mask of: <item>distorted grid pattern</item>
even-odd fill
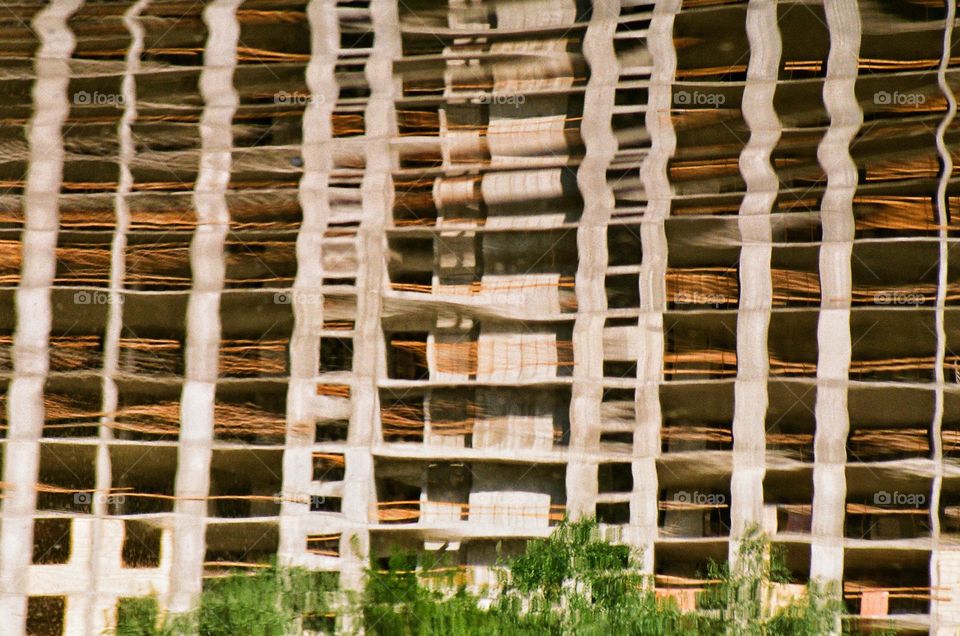
[[[124,599],[153,594],[174,612],[190,607],[206,578],[272,560],[338,572],[343,586],[357,588],[367,564],[398,547],[446,551],[471,586],[494,580],[496,562],[565,517],[596,516],[608,537],[638,546],[659,593],[689,605],[710,560],[725,560],[738,533],[758,524],[783,548],[795,584],[813,578],[839,582],[851,616],[889,619],[902,631],[954,634],[960,627],[960,263],[954,251],[960,200],[956,164],[958,67],[952,2],[649,0],[314,0],[112,1],[7,2],[0,11],[0,367],[5,375],[0,533],[0,610],[5,634],[94,634],[110,628]]]

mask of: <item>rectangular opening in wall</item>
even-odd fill
[[[736,216],[740,211],[742,195],[727,195],[721,194],[704,199],[700,197],[684,198],[674,198],[671,203],[670,217],[667,222],[676,217],[688,216]]]
[[[284,288],[292,286],[296,273],[296,238],[290,234],[275,235],[274,241],[261,239],[257,234],[244,232],[231,234],[224,244],[225,288]]]
[[[33,550],[32,563],[45,565],[54,564],[66,564],[70,559],[72,543],[72,520],[68,518],[45,518],[34,520]]]
[[[844,520],[844,537],[855,540],[892,541],[931,536],[931,512],[929,504],[931,497],[931,485],[928,478],[917,478],[909,482],[899,482],[889,479],[884,483],[873,477],[892,474],[884,470],[873,471],[868,467],[855,467],[848,469],[847,481],[849,485],[847,495]]]
[[[624,525],[630,522],[630,502],[617,502],[613,503],[596,503],[596,516],[599,523],[611,525]]]
[[[603,365],[603,376],[607,378],[636,378],[637,370],[637,361],[618,361],[604,360]]]
[[[340,545],[341,533],[331,533],[329,534],[313,534],[307,536],[306,545],[307,551],[313,554],[324,556],[336,557],[340,556]]]
[[[429,291],[432,285],[434,265],[434,238],[415,238],[407,236],[394,237],[389,238],[389,248],[388,269],[391,287],[398,291]],[[413,197],[406,195],[403,199],[418,205],[421,201],[432,206],[432,195],[430,191],[425,191]]]
[[[108,287],[110,281],[111,251],[110,234],[99,232],[86,234],[60,232],[57,238],[56,257],[56,275],[54,282],[59,285],[68,286]],[[100,296],[102,292],[85,290],[76,293],[82,298],[84,293],[89,297]],[[69,166],[71,162],[67,162],[64,167]]]
[[[895,192],[887,194],[866,193],[853,199],[853,210],[855,221],[855,239],[923,237],[936,237],[939,229],[935,197],[919,193]],[[884,246],[889,246],[890,242],[885,242]]]
[[[122,547],[122,566],[126,568],[159,568],[160,560],[162,529],[149,523],[126,519],[124,523],[124,533]]]
[[[708,314],[674,313],[664,316],[665,343],[664,368],[665,380],[704,380],[734,377],[737,373],[737,315],[731,312],[712,312]]]
[[[923,615],[929,613],[931,600],[935,597],[942,598],[945,590],[931,587],[930,570],[931,554],[929,550],[919,549],[892,550],[880,548],[869,549],[848,547],[844,552],[843,594],[848,613],[868,617],[881,617],[891,615]]]
[[[805,466],[798,470],[782,470],[770,469],[766,472],[763,483],[763,492],[765,513],[762,529],[770,535],[809,535],[812,529],[813,476],[812,467]]]
[[[127,290],[158,291],[174,291],[190,289],[192,277],[190,258],[190,234],[186,233],[171,234],[166,232],[143,232],[129,235],[125,253],[126,270],[124,276],[124,285]]]
[[[471,435],[466,442],[473,448],[484,449],[547,449],[568,446],[570,435],[570,389],[566,387],[549,387],[540,388],[526,387],[517,389],[491,388],[481,388],[476,393],[476,400],[469,405],[476,407],[467,412],[472,421]]]
[[[251,449],[238,450],[217,449],[212,452],[210,473],[210,508],[208,514],[220,518],[274,517],[279,514],[279,504],[276,494],[282,491],[282,450]]]
[[[730,494],[728,488],[719,488],[720,484],[710,485],[690,485],[679,488],[665,488],[661,490],[659,504],[659,536],[664,537],[685,537],[689,538],[724,537],[729,535],[731,522],[730,511]]]
[[[658,591],[687,586],[701,587],[708,583],[708,573],[711,563],[723,564],[727,562],[729,546],[725,541],[711,541],[707,542],[673,542],[657,544],[654,554],[654,567],[656,587]]]
[[[180,431],[180,399],[183,385],[178,381],[145,381],[141,379],[124,380],[117,381],[118,395],[118,405],[110,423],[115,438],[121,440],[156,441],[176,441]]]
[[[287,386],[285,382],[273,380],[250,380],[242,382],[218,382],[216,397],[214,438],[219,441],[261,445],[271,445],[282,444],[286,434],[286,398]]]
[[[27,602],[27,608],[26,631],[28,636],[59,636],[63,635],[66,600],[64,596],[29,596]]]
[[[778,245],[772,248],[771,265],[772,303],[774,307],[819,307],[821,300],[821,286],[819,270],[819,246],[814,245],[792,246]],[[778,217],[783,224],[795,219],[797,215],[782,215]]]
[[[330,496],[315,495],[310,497],[310,512],[340,513],[342,509],[342,498]]]
[[[608,266],[640,265],[642,261],[641,225],[611,225],[607,227]]]
[[[219,350],[219,372],[222,377],[240,378],[245,377],[285,377],[288,373],[288,351],[289,339],[275,337],[265,334],[255,338],[222,338]]]
[[[936,312],[924,308],[906,307],[897,311],[886,309],[863,309],[851,312],[850,325],[850,335],[852,346],[849,375],[850,380],[869,382],[891,382],[914,383],[935,381],[935,366],[937,345]],[[911,334],[906,339],[903,334]]]
[[[344,480],[345,470],[345,461],[343,453],[313,453],[313,479],[317,481],[323,481],[327,482],[340,481]]]
[[[208,585],[214,579],[213,575],[238,573],[240,567],[258,568],[269,564],[276,559],[276,555],[279,544],[279,529],[276,521],[234,521],[224,522],[211,519],[207,526],[205,543],[206,549],[204,560],[204,584]]]
[[[767,346],[768,350],[769,372],[770,376],[815,378],[819,353],[817,332],[819,317],[819,312],[815,310],[800,310],[796,311],[776,311],[772,312],[768,330]]]
[[[353,342],[352,338],[322,337],[320,343],[320,359],[319,364],[321,373],[344,371],[351,371],[353,362]]]
[[[430,390],[424,404],[429,404],[429,437],[425,440],[426,444],[438,442],[472,447],[474,433],[483,414],[483,409],[478,401],[476,392],[470,388],[458,387],[452,390],[441,388]]]
[[[691,422],[666,420],[663,424],[660,431],[661,443],[661,449],[664,453],[697,452],[708,450],[731,451],[733,446],[732,424],[728,422]]]
[[[732,426],[734,414],[735,390],[732,382],[703,384],[663,384],[660,389],[662,424],[660,431],[661,448],[664,453],[701,453],[705,451],[730,451],[734,444]]]
[[[606,431],[600,433],[599,439],[601,446],[606,446],[608,450],[626,453],[632,451],[633,441],[633,431]]]
[[[608,388],[603,390],[601,406],[601,419],[603,425],[620,425],[626,427],[632,427],[636,422],[635,389]]]
[[[387,338],[388,348],[388,363],[389,375],[390,379],[413,380],[423,380],[429,378],[429,368],[427,356],[427,332],[398,332],[388,334]]]
[[[315,427],[315,442],[319,443],[326,442],[337,442],[346,441],[348,437],[349,425],[349,420],[317,420]]]
[[[99,422],[102,412],[102,396],[99,378],[73,378],[63,378],[49,379],[46,384],[44,394],[44,418],[43,437],[48,438],[77,437],[95,437],[98,433]]]
[[[174,488],[178,459],[176,447],[151,446],[148,452],[141,446],[124,444],[110,446],[111,484],[121,493],[112,498],[111,514],[122,515],[154,514],[173,511]]]
[[[739,275],[738,266],[722,266],[696,267],[673,267],[668,269],[666,275],[667,297],[671,309],[679,311],[686,310],[721,309],[735,308],[739,302]]]
[[[774,559],[782,577],[786,579],[774,584],[774,589],[779,592],[793,592],[793,590],[781,588],[777,590],[777,586],[788,586],[801,584],[806,584],[809,580],[811,556],[811,549],[810,544],[789,542],[773,542],[770,547],[772,560]]]
[[[344,275],[332,275],[323,277],[322,282],[322,286],[327,287],[338,287],[345,288],[354,287],[356,283],[355,277]]]
[[[933,265],[939,262],[939,248],[936,242],[922,241],[882,241],[878,242],[854,242],[851,263],[851,274],[852,280],[851,301],[854,305],[900,307],[932,306],[936,303],[938,284],[938,268]]]
[[[768,383],[768,407],[765,425],[768,461],[775,460],[779,461],[788,460],[809,463],[814,462],[815,406],[817,392],[815,384],[797,381],[773,381]]]
[[[377,508],[376,523],[416,523],[421,517],[421,499],[420,474],[415,477],[416,484],[411,482],[415,479],[397,477],[381,477],[377,479],[376,487],[377,491]]]
[[[97,316],[88,327],[99,333],[87,334],[81,333],[79,328],[75,328],[62,335],[52,331],[49,344],[50,366],[50,372],[75,372],[80,371],[99,372],[103,365],[103,342],[102,333],[103,323],[99,324],[101,317]],[[0,336],[1,343],[5,336]],[[78,300],[83,300],[82,295]],[[82,293],[78,292],[75,297]],[[106,320],[105,315],[102,320]]]
[[[40,464],[38,481],[45,486],[50,486],[54,488],[42,488],[37,494],[37,510],[45,510],[84,513],[92,512],[93,493],[95,482],[96,448],[89,446],[41,443],[40,448]]]
[[[125,374],[147,376],[151,378],[164,377],[182,377],[184,369],[183,347],[185,338],[184,330],[178,326],[164,329],[158,327],[145,329],[138,325],[135,330],[125,325],[120,336],[118,358],[118,370]],[[137,306],[131,305],[131,310],[136,310]]]
[[[7,287],[15,287],[19,284],[22,258],[22,242],[17,238],[7,238],[0,241],[0,275],[0,285]],[[61,207],[61,214],[64,210]]]
[[[640,304],[639,274],[620,274],[606,276],[605,283],[608,309],[621,309],[638,308]]]
[[[604,463],[598,465],[597,469],[598,489],[598,493],[624,493],[632,491],[634,483],[631,463]]]
[[[230,228],[234,231],[248,231],[271,232],[296,231],[300,228],[303,215],[298,199],[298,190],[294,188],[275,188],[260,190],[229,190],[225,195],[230,214]],[[291,156],[291,162],[302,158]],[[292,143],[299,144],[300,140]],[[300,133],[296,133],[298,140]]]
[[[149,294],[125,293],[123,297],[123,324],[120,336],[117,364],[119,372],[132,383],[137,381],[132,376],[138,376],[142,381],[155,382],[161,378],[177,379],[183,376],[185,362],[183,354],[183,348],[186,337],[187,294]]]
[[[142,191],[130,193],[128,200],[131,232],[157,231],[176,232],[191,232],[196,228],[197,220],[193,203],[192,190],[185,190],[180,192]],[[164,135],[164,144],[178,145],[183,149],[197,149],[201,146],[197,127],[184,124],[150,122],[145,124],[134,122],[131,126],[134,135],[138,137],[147,131],[162,131],[172,133]],[[143,59],[149,59],[150,55],[145,50]],[[63,211],[61,207],[61,226],[63,223]],[[231,216],[234,212],[234,206],[231,206]],[[112,212],[108,217],[112,221]],[[138,85],[138,96],[141,89]]]
[[[383,436],[385,442],[403,442],[422,443],[424,438],[425,415],[423,395],[396,396],[392,391],[383,391],[381,395],[381,413],[380,413]]]
[[[878,426],[861,425],[850,427],[847,442],[847,451],[848,461],[865,462],[890,461],[913,458],[922,459],[931,457],[930,430],[925,426],[876,427]]]

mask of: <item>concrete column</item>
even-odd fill
[[[52,319],[51,290],[55,274],[58,225],[58,198],[62,182],[64,155],[62,128],[69,114],[71,100],[68,90],[70,71],[69,63],[76,40],[66,21],[82,5],[82,0],[54,0],[36,15],[31,25],[41,44],[34,60],[33,113],[25,134],[29,145],[29,165],[23,199],[25,225],[22,236],[22,265],[20,282],[15,295],[17,322],[13,345],[13,362],[15,377],[8,386],[7,399],[8,434],[4,449],[3,480],[5,485],[0,530],[0,611],[5,634],[17,636],[25,633],[27,575],[31,562],[40,445],[44,420],[43,398],[45,381],[49,367],[48,342]]]
[[[140,57],[144,43],[144,29],[139,20],[140,14],[151,0],[140,0],[129,7],[122,18],[131,38],[131,43],[125,58],[125,70],[121,88],[123,111],[117,129],[119,152],[119,182],[114,198],[115,230],[111,247],[111,265],[108,316],[104,341],[102,391],[102,412],[108,414],[101,418],[96,464],[96,495],[93,502],[94,521],[91,534],[95,556],[103,554],[107,547],[105,541],[104,516],[108,514],[108,495],[112,485],[112,474],[109,443],[113,438],[112,422],[118,403],[118,392],[115,378],[118,362],[119,342],[123,324],[123,302],[122,291],[124,282],[126,238],[129,222],[128,197],[132,189],[133,181],[130,165],[136,153],[131,126],[137,115],[135,78],[140,69]],[[108,628],[107,619],[112,613],[117,599],[105,589],[102,558],[92,558],[89,563],[90,575],[92,584],[88,589],[92,596],[87,612],[78,615],[84,619],[84,623],[76,625],[77,634],[102,632]]]
[[[645,123],[651,138],[650,150],[641,167],[640,174],[647,199],[647,207],[641,228],[643,257],[639,279],[640,313],[638,324],[640,339],[635,403],[637,427],[634,438],[634,453],[635,497],[632,504],[631,519],[638,527],[638,539],[644,550],[644,571],[652,575],[654,564],[654,547],[658,531],[657,525],[659,489],[656,463],[660,453],[660,432],[662,420],[659,391],[663,378],[664,341],[663,318],[667,303],[666,294],[667,244],[664,223],[670,212],[672,191],[667,174],[667,165],[676,148],[676,137],[671,120],[672,88],[677,61],[673,40],[673,22],[681,4],[680,0],[661,0],[656,3],[648,32],[648,44],[653,61]]]
[[[937,76],[938,85],[947,102],[947,112],[937,129],[936,142],[941,165],[936,201],[939,230],[939,264],[936,306],[936,321],[937,343],[935,370],[936,391],[934,419],[932,423],[932,447],[935,471],[932,485],[930,504],[933,547],[930,563],[930,585],[935,591],[930,602],[931,634],[946,635],[960,632],[960,613],[956,612],[957,600],[960,595],[960,582],[956,574],[957,553],[943,548],[940,538],[941,531],[939,511],[944,472],[942,441],[942,427],[944,411],[944,361],[947,347],[946,340],[944,307],[947,293],[949,261],[947,187],[954,168],[952,157],[944,139],[956,116],[957,100],[946,78],[952,52],[952,42],[956,16],[956,3],[948,2],[943,38],[943,46]]]
[[[312,531],[309,501],[295,502],[291,498],[310,492],[312,479],[312,450],[314,442],[316,411],[316,377],[319,372],[320,334],[324,319],[322,285],[324,275],[321,258],[322,240],[330,218],[329,181],[333,169],[332,136],[332,114],[339,90],[334,74],[339,44],[339,28],[335,0],[312,0],[306,10],[311,29],[311,59],[306,70],[306,81],[311,97],[303,116],[303,175],[300,182],[299,199],[303,218],[297,240],[297,276],[293,285],[292,305],[295,321],[290,343],[290,378],[288,387],[286,448],[283,460],[283,491],[285,498],[281,506],[279,558],[287,563],[305,565],[310,561],[306,551],[306,535]]]
[[[740,295],[737,321],[737,373],[733,425],[733,471],[731,479],[731,528],[730,559],[736,558],[738,544],[737,537],[751,525],[761,525],[763,510],[763,480],[765,472],[765,425],[768,402],[767,389],[769,365],[767,339],[772,303],[771,262],[771,214],[779,188],[779,180],[769,158],[781,135],[781,126],[773,104],[781,53],[781,40],[777,20],[777,0],[752,0],[747,9],[747,33],[750,44],[750,57],[741,108],[750,130],[750,139],[740,154],[740,167],[747,189],[739,211],[739,227],[742,244],[740,255]]]
[[[394,101],[400,92],[392,67],[393,61],[402,55],[397,4],[391,0],[373,0],[370,6],[374,35],[374,47],[366,67],[366,76],[371,92],[365,112],[366,138],[366,167],[361,184],[362,214],[358,260],[360,264],[357,279],[357,303],[352,394],[353,401],[346,460],[343,512],[351,530],[343,539],[351,546],[345,555],[341,579],[346,589],[359,588],[369,552],[369,534],[367,528],[375,501],[375,480],[372,450],[381,440],[378,383],[386,374],[385,347],[381,325],[382,294],[387,282],[386,262],[387,246],[385,229],[392,212],[394,198],[392,172],[399,164],[391,141],[397,134]]]
[[[216,0],[205,8],[203,18],[208,30],[199,88],[205,104],[200,123],[201,149],[200,165],[192,198],[199,221],[189,250],[193,282],[187,309],[186,371],[181,404],[174,531],[169,607],[172,612],[187,611],[201,591],[211,462],[214,427],[214,409],[221,328],[219,310],[225,270],[223,248],[229,225],[229,213],[225,195],[229,185],[232,157],[232,120],[240,98],[232,84],[240,28],[234,13],[242,0]]]
[[[599,446],[600,412],[603,390],[603,332],[607,307],[604,281],[608,262],[607,243],[607,224],[616,201],[607,181],[607,171],[617,151],[617,141],[612,130],[611,120],[619,71],[613,41],[620,4],[609,0],[594,2],[592,16],[583,40],[583,51],[590,68],[590,78],[586,88],[581,133],[587,150],[577,173],[577,180],[584,204],[577,235],[579,262],[575,284],[578,312],[573,333],[574,362],[570,422],[571,430],[566,482],[568,512],[572,518],[594,515],[597,492],[597,463],[595,459]]]
[[[857,77],[861,30],[858,3],[844,0],[830,0],[824,4],[830,35],[830,48],[822,99],[832,122],[818,148],[818,159],[827,177],[827,184],[821,205],[822,243],[820,254],[821,306],[818,325],[818,348],[814,484],[811,560],[811,578],[839,582],[843,575],[843,537],[846,491],[845,468],[849,420],[847,408],[848,375],[851,356],[850,317],[851,295],[851,258],[854,234],[852,203],[858,180],[857,170],[849,152],[850,143],[859,130],[863,117],[854,89]]]

